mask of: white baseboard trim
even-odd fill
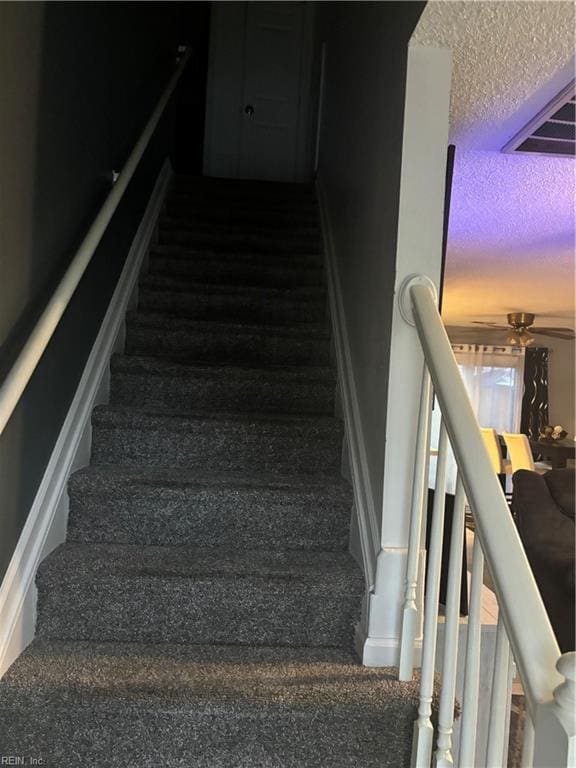
[[[340,279],[336,264],[335,247],[327,197],[321,179],[317,177],[316,184],[323,237],[332,327],[344,419],[352,477],[355,506],[357,514],[365,578],[369,592],[374,588],[377,556],[380,550],[380,542],[379,529],[369,473],[365,445],[346,323]]]
[[[151,196],[131,246],[119,280],[88,359],[71,405],[59,435],[0,589],[0,677],[33,639],[35,630],[36,608],[36,593],[35,578],[38,567],[43,558],[65,539],[68,508],[67,482],[71,472],[89,463],[91,439],[91,413],[94,405],[109,400],[109,364],[111,355],[123,345],[125,314],[137,285],[138,279],[172,175],[171,163],[166,160],[158,176]]]

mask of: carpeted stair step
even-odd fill
[[[297,324],[293,326],[270,326],[233,323],[197,321],[158,313],[137,313],[128,315],[126,349],[129,354],[143,353],[196,362],[216,362],[224,364],[269,365],[327,365],[330,360],[330,342],[325,324]]]
[[[188,216],[197,217],[204,222],[243,223],[250,223],[258,226],[263,222],[267,222],[274,226],[287,226],[292,223],[311,225],[318,223],[318,209],[315,202],[301,202],[297,201],[283,202],[263,201],[256,203],[249,200],[243,201],[212,200],[203,198],[192,198],[186,195],[173,194],[167,201],[163,211],[168,215],[173,215],[177,217]]]
[[[352,500],[350,486],[340,478],[304,475],[278,476],[253,473],[212,473],[168,469],[160,470],[92,466],[76,472],[69,481],[70,510],[68,524],[68,542],[107,543],[147,545],[178,545],[248,549],[273,549],[346,550]]]
[[[274,300],[278,301],[287,300],[294,302],[302,302],[315,301],[323,304],[326,299],[326,292],[323,286],[314,285],[310,286],[304,285],[294,286],[290,288],[273,286],[246,286],[233,283],[225,284],[209,284],[182,279],[171,275],[154,275],[146,274],[140,280],[140,288],[147,288],[152,290],[171,291],[177,292],[182,291],[197,293],[201,295],[208,295],[216,294],[217,298],[240,295],[245,300],[260,298],[266,301]]]
[[[192,190],[174,189],[167,198],[166,211],[172,205],[182,206],[203,212],[219,212],[220,215],[237,217],[266,215],[297,216],[310,220],[314,217],[318,222],[318,206],[314,197],[302,196],[285,197],[273,196],[261,196],[257,198],[248,196],[219,195],[196,192]]]
[[[178,193],[194,194],[204,199],[209,198],[243,200],[255,201],[260,200],[270,201],[277,200],[315,200],[315,190],[313,184],[296,182],[292,183],[258,180],[233,179],[178,175],[173,179],[172,191]]]
[[[192,411],[203,409],[211,411],[262,412],[333,414],[336,381],[332,368],[307,366],[301,367],[271,368],[240,367],[207,365],[189,365],[155,357],[127,355],[115,355],[111,362],[111,403],[115,405],[140,406],[146,408],[167,408]]]
[[[173,244],[209,248],[213,250],[222,250],[246,252],[275,253],[288,253],[297,252],[303,254],[318,254],[321,250],[321,239],[319,235],[300,235],[296,234],[288,236],[275,233],[248,232],[244,234],[236,233],[217,232],[217,234],[197,232],[193,230],[169,229],[160,227],[158,233],[158,243],[163,244]]]
[[[267,208],[263,205],[259,207],[240,207],[224,203],[216,204],[203,201],[195,202],[180,198],[167,200],[164,209],[166,216],[177,219],[186,219],[187,222],[202,225],[216,226],[220,224],[225,227],[244,226],[268,226],[280,229],[288,229],[292,226],[318,226],[318,214],[315,206],[299,207],[275,207]]]
[[[236,186],[229,184],[183,183],[179,178],[173,186],[167,201],[168,205],[175,204],[193,206],[198,210],[215,211],[236,216],[243,214],[251,215],[272,212],[286,214],[300,213],[307,216],[315,215],[317,220],[317,202],[313,187],[299,185],[291,189],[287,188],[281,189],[276,185],[255,182],[250,185],[241,184]]]
[[[100,406],[94,409],[92,417],[93,435],[92,464],[120,464],[125,466],[185,467],[213,471],[255,471],[296,474],[322,473],[327,474],[338,472],[341,462],[342,423],[336,418],[323,416],[305,417],[274,415],[223,413],[184,413],[164,411],[146,411],[139,408]]]
[[[198,247],[174,244],[155,244],[151,249],[151,255],[158,254],[186,260],[196,259],[209,260],[213,263],[220,263],[235,264],[239,266],[264,267],[274,267],[291,268],[299,273],[301,270],[314,268],[323,271],[323,258],[320,252],[307,253],[287,252],[269,252],[254,250],[232,250],[212,249],[208,246],[202,246]]]
[[[139,309],[146,311],[163,311],[194,319],[276,324],[307,322],[319,322],[326,318],[326,301],[324,292],[316,287],[307,287],[290,289],[238,287],[233,285],[218,285],[214,286],[188,283],[171,276],[148,275],[141,280],[139,291]]]
[[[65,768],[157,768],[352,768],[399,768],[410,764],[411,736],[418,703],[418,679],[400,684],[393,669],[360,667],[351,653],[333,649],[268,648],[68,642],[37,640],[30,645],[0,683],[0,713],[3,754],[32,755],[43,760],[43,765]]]
[[[350,646],[363,590],[363,579],[358,567],[348,553],[332,552],[202,549],[192,547],[128,546],[108,544],[62,544],[42,562],[37,575],[38,601],[37,636],[42,638],[129,642],[301,646]]]
[[[285,288],[291,288],[323,285],[323,270],[321,264],[316,264],[308,259],[296,260],[291,256],[272,260],[261,254],[242,254],[243,260],[239,254],[230,254],[223,252],[216,254],[187,251],[178,247],[168,246],[157,246],[152,248],[149,257],[149,274],[171,276],[209,284],[229,284]]]
[[[269,217],[261,215],[257,220],[247,220],[243,217],[220,219],[214,222],[207,221],[205,217],[201,217],[182,214],[178,216],[170,215],[166,213],[159,219],[158,226],[165,231],[189,231],[206,236],[219,236],[222,232],[228,236],[236,235],[243,238],[247,237],[282,238],[290,241],[294,238],[309,237],[319,240],[320,232],[317,221],[313,222],[300,220],[294,216],[287,222],[282,224],[281,222],[272,223]]]

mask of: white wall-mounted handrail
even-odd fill
[[[2,434],[78,285],[111,219],[114,214],[160,120],[171,96],[186,65],[191,52],[190,47],[179,53],[178,64],[111,190],[80,245],[64,275],[16,360],[0,389],[0,435]]]
[[[509,512],[499,481],[493,470],[481,436],[478,423],[461,376],[432,291],[428,285],[415,279],[404,286],[411,299],[413,317],[430,374],[469,503],[475,514],[476,529],[492,578],[496,595],[527,699],[529,711],[533,714],[539,705],[553,700],[553,689],[564,681],[556,669],[560,650],[513,520]]]

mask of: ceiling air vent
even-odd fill
[[[502,152],[513,153],[523,153],[569,157],[574,157],[576,153],[576,112],[575,81],[572,81],[537,115],[510,141],[502,148]]]

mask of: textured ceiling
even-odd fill
[[[419,43],[449,47],[453,53],[453,71],[450,138],[456,150],[444,294],[443,314],[448,325],[466,325],[476,318],[504,322],[506,312],[523,310],[536,313],[538,325],[574,325],[574,270],[576,165],[573,159],[503,154],[499,149],[542,108],[574,75],[574,5],[570,2],[500,2],[473,0],[458,2],[431,0],[426,7],[413,37]]]

